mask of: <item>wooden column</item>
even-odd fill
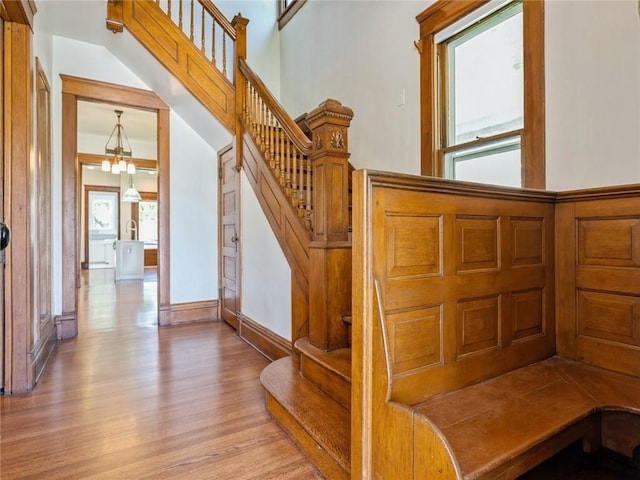
[[[249,20],[238,14],[232,19],[232,24],[236,32],[234,67],[235,97],[235,109],[236,113],[235,124],[235,142],[236,168],[239,172],[242,167],[242,162],[243,154],[242,149],[243,125],[241,120],[243,104],[243,97],[245,90],[245,85],[244,78],[240,72],[238,63],[239,58],[246,59],[247,50],[246,45],[246,30]]]
[[[347,329],[342,317],[351,312],[351,243],[349,239],[348,184],[349,167],[348,160],[348,128],[353,115],[353,111],[336,100],[328,99],[308,114],[307,119],[313,135],[313,152],[310,157],[313,171],[313,241],[310,247],[309,302],[309,337],[311,344],[326,351],[347,346]]]
[[[32,105],[31,32],[28,25],[4,22],[4,32],[4,119],[4,221],[11,229],[11,241],[5,252],[5,330],[6,344],[5,386],[7,393],[17,393],[30,390],[33,386],[29,368],[29,354],[31,350],[33,333],[33,275],[31,251],[32,243],[30,226],[31,212],[30,206],[31,192],[31,109]]]

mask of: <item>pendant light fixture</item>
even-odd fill
[[[122,198],[122,202],[129,203],[139,203],[142,199],[140,194],[135,187],[133,183],[133,176],[129,174],[129,187],[125,192]]]
[[[105,153],[106,157],[102,163],[102,171],[106,172],[110,171],[114,174],[124,173],[125,172],[131,175],[136,171],[135,165],[131,159],[132,155],[131,147],[121,122],[122,110],[115,110],[117,117],[117,121],[105,146]],[[126,141],[127,151],[122,140]],[[108,159],[111,154],[113,157],[111,161]],[[130,159],[128,163],[125,159],[126,156]]]

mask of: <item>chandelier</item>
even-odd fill
[[[121,122],[122,110],[115,110],[117,117],[117,121],[105,146],[105,153],[106,157],[102,162],[102,171],[108,172],[109,171],[114,174],[125,172],[131,175],[136,173],[136,169],[135,165],[131,159],[132,156],[131,147]],[[123,137],[126,142],[128,150],[125,150],[123,143]],[[113,155],[113,161],[108,160],[109,155]],[[125,157],[130,158],[129,162],[125,161]],[[115,136],[115,143],[111,143]]]
[[[131,147],[121,122],[122,110],[114,110],[117,116],[117,122],[105,146],[105,153],[106,157],[102,163],[102,170],[106,172],[110,172],[114,174],[118,174],[122,172],[129,174],[129,186],[122,198],[122,202],[133,203],[141,201],[141,196],[133,184],[133,175],[136,171],[135,165],[132,160],[132,156]],[[123,137],[126,142],[128,150],[125,150],[123,143]],[[110,163],[109,155],[113,155],[113,159]],[[125,161],[125,157],[129,157],[129,162]],[[111,143],[115,136],[115,144]]]

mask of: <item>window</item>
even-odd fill
[[[304,4],[307,0],[279,0],[279,11],[278,26],[281,30],[286,24],[293,16]]]
[[[543,2],[528,0],[504,3],[478,1],[466,2],[438,1],[418,17],[421,27],[421,92],[422,174],[501,185],[544,188],[544,137]]]

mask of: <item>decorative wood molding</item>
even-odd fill
[[[238,313],[239,322],[238,335],[249,344],[268,359],[273,361],[293,354],[293,350],[292,343],[263,326],[241,313]]]
[[[4,46],[4,99],[3,116],[5,120],[3,136],[4,152],[4,222],[11,227],[11,242],[4,252],[5,268],[4,310],[5,326],[5,393],[25,392],[33,387],[28,355],[33,341],[34,289],[37,284],[34,280],[34,267],[32,261],[31,214],[32,166],[30,162],[32,150],[32,81],[31,32],[26,24],[6,22],[3,30]]]
[[[640,184],[630,184],[628,185],[623,185],[615,186],[584,189],[569,191],[558,192],[557,197],[557,203],[580,201],[596,200],[617,199],[640,196]]]
[[[77,156],[79,164],[84,165],[100,165],[106,156],[103,155],[94,154],[78,152]],[[133,163],[137,169],[157,169],[157,161],[155,160],[136,158],[128,158],[128,163]]]
[[[32,0],[0,0],[0,17],[5,21],[14,23],[27,25],[32,31],[33,27],[33,18],[37,11],[36,3]]]
[[[219,321],[218,310],[218,300],[210,300],[208,301],[188,302],[169,305],[165,311],[166,325],[173,325],[185,323],[190,323],[204,321]]]

